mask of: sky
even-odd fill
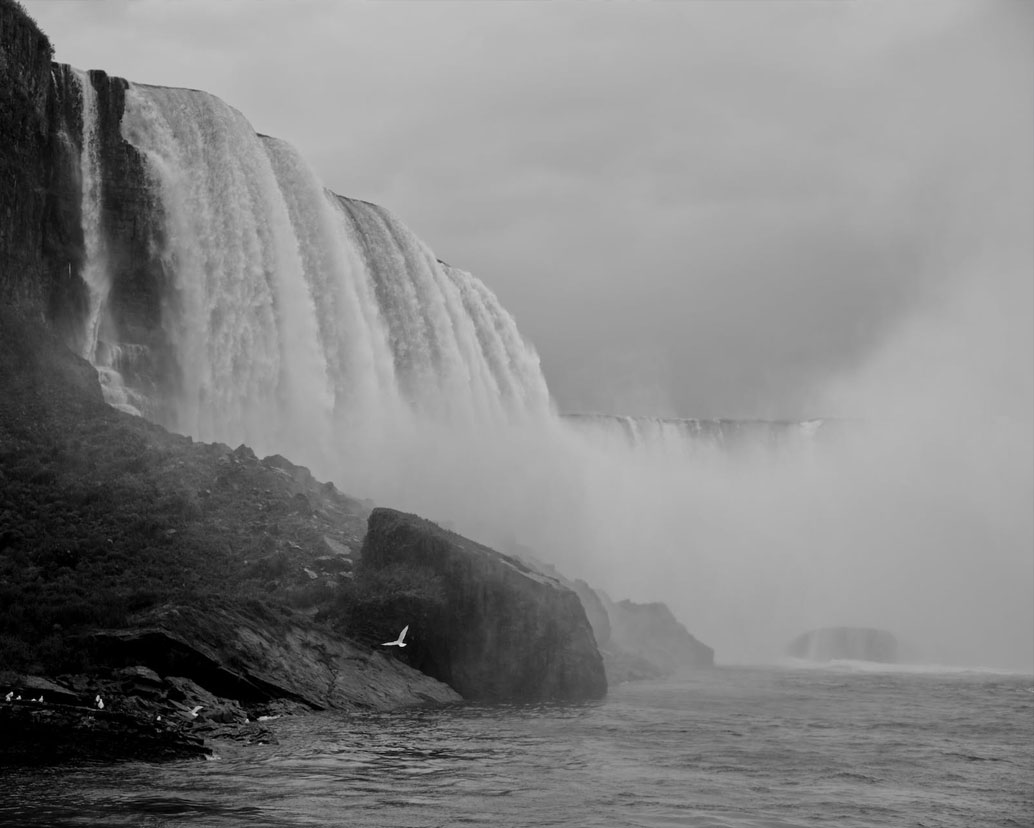
[[[987,414],[1028,417],[1032,409],[1032,292],[1034,203],[1034,4],[1021,2],[530,3],[340,3],[333,0],[177,0],[30,0],[23,4],[53,40],[56,60],[148,83],[205,89],[241,110],[257,129],[298,146],[330,189],[387,206],[449,263],[473,272],[495,291],[539,354],[559,409],[662,416],[793,418],[880,411],[890,385],[870,382],[892,352],[908,347],[906,372],[893,358],[893,389],[908,389],[910,376],[939,378],[927,407],[944,410],[982,400]],[[998,362],[991,378],[984,359]]]

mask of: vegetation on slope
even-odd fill
[[[359,549],[369,507],[313,480],[307,471],[276,457],[260,461],[245,447],[199,444],[105,405],[92,367],[72,354],[40,326],[0,310],[0,669],[56,674],[89,670],[91,655],[81,645],[82,633],[100,627],[119,628],[131,624],[134,615],[163,604],[192,607],[232,606],[252,616],[276,618],[331,609],[341,620],[351,602],[351,552]]]

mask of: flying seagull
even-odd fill
[[[397,639],[393,641],[383,643],[382,646],[394,646],[403,647],[408,646],[403,642],[409,628],[407,624],[402,630]]]

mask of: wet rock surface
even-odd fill
[[[376,605],[364,607],[370,615],[381,619],[389,640],[405,625],[410,625],[407,649],[394,648],[399,658],[450,685],[466,698],[495,701],[577,700],[599,698],[607,692],[603,664],[579,598],[557,580],[513,558],[445,530],[420,517],[378,507],[371,514],[362,552],[360,577],[381,582]]]
[[[669,676],[682,671],[712,667],[714,663],[714,651],[691,635],[663,603],[640,604],[627,600],[615,602],[604,591],[595,589],[580,579],[571,584],[585,607],[606,667],[607,679],[610,684]]]

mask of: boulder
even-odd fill
[[[369,619],[379,621],[380,642],[394,639],[403,626],[409,625],[407,648],[384,648],[418,669],[450,685],[466,699],[496,701],[580,700],[601,698],[607,690],[603,662],[578,595],[555,579],[524,563],[444,529],[417,516],[379,507],[371,513],[358,571],[360,602]]]

